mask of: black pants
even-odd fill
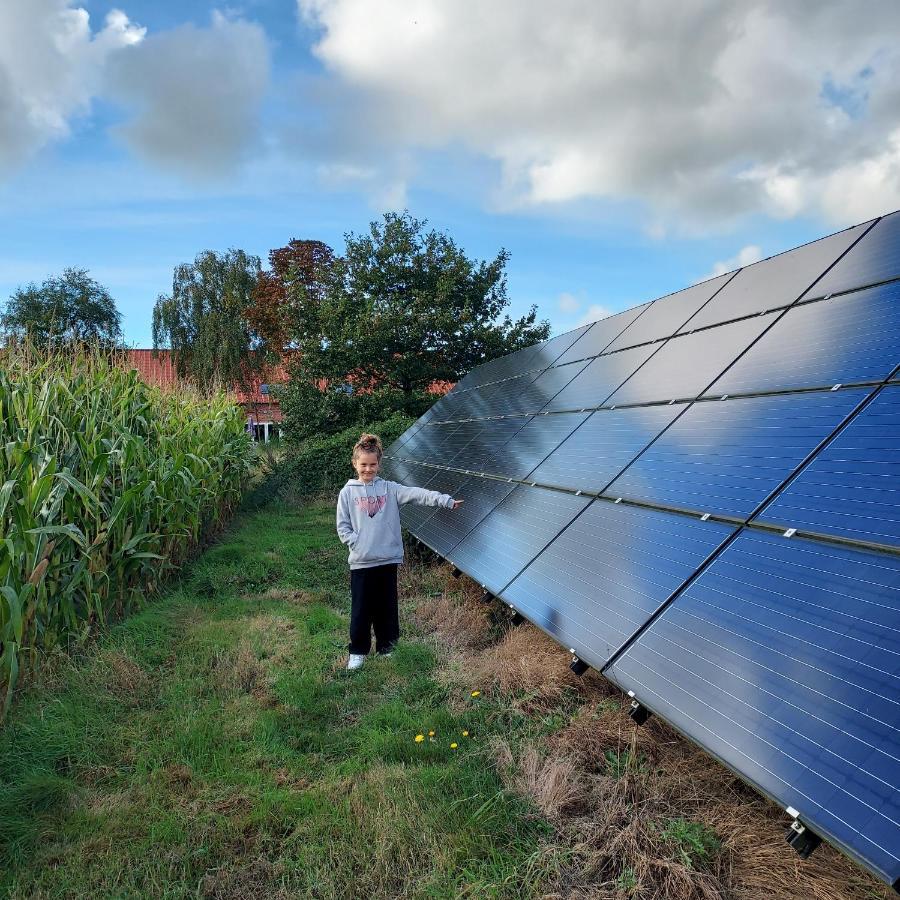
[[[391,651],[399,637],[399,624],[397,590],[397,564],[388,564],[369,568],[351,570],[351,616],[349,653],[363,655],[368,654],[371,644],[371,632],[374,627],[378,654]]]

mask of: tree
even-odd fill
[[[269,252],[270,270],[259,273],[251,304],[247,311],[248,322],[259,336],[262,346],[273,356],[280,357],[283,351],[293,346],[298,314],[295,303],[320,302],[325,286],[326,276],[334,262],[334,251],[326,244],[317,240],[292,240],[285,246]]]
[[[350,381],[357,390],[393,389],[407,396],[424,391],[435,381],[457,381],[474,366],[547,338],[550,323],[536,321],[536,308],[515,322],[503,313],[508,304],[505,268],[509,255],[504,249],[490,262],[470,260],[446,233],[425,229],[427,223],[406,214],[386,214],[382,220],[371,223],[368,235],[346,234],[346,254],[319,274],[321,289],[312,293],[302,283],[287,286],[293,302],[296,355],[291,375],[310,383],[325,379],[329,384]]]
[[[155,349],[171,348],[177,373],[205,390],[217,385],[248,387],[261,363],[255,351],[258,340],[246,317],[260,270],[260,259],[235,248],[221,254],[207,250],[198,254],[193,263],[181,264],[174,269],[172,295],[159,295],[153,311],[153,340]]]
[[[45,280],[39,288],[33,283],[16,291],[8,301],[0,318],[0,327],[7,336],[15,339],[27,337],[39,347],[44,348],[69,344],[90,343],[112,348],[120,345],[122,340],[121,317],[114,300],[106,289],[90,277],[86,269],[66,268],[60,277],[51,277]]]

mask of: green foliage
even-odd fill
[[[18,340],[27,338],[30,342],[41,349],[70,344],[97,344],[110,348],[121,344],[120,316],[114,300],[105,288],[89,277],[87,270],[67,267],[60,277],[47,278],[39,288],[34,284],[18,289],[9,300],[0,318],[0,328],[11,338]]]
[[[624,869],[616,879],[616,889],[627,896],[631,896],[636,890],[639,884],[638,878],[634,869],[630,867]]]
[[[126,371],[98,354],[46,355],[35,361],[24,351],[6,352],[0,372],[0,549],[0,698],[0,719],[9,705],[21,662],[34,660],[38,650],[52,648],[84,635],[111,614],[123,614],[151,590],[167,570],[183,560],[208,526],[220,523],[238,501],[248,471],[251,452],[240,409],[221,396],[203,400],[189,393],[163,393],[143,383],[135,371]]]
[[[702,823],[681,818],[676,818],[668,821],[661,831],[661,837],[673,850],[677,860],[689,868],[705,868],[723,846],[721,840],[714,831]]]
[[[470,260],[446,233],[425,229],[426,223],[407,214],[390,214],[371,224],[368,235],[347,234],[345,257],[335,260],[310,292],[302,280],[287,288],[301,293],[294,301],[297,356],[291,373],[295,379],[310,384],[342,384],[349,375],[357,386],[386,387],[408,394],[423,390],[436,381],[457,381],[474,366],[547,338],[550,324],[536,322],[536,310],[515,321],[502,313],[508,305],[505,266],[509,255],[502,249],[491,262]]]
[[[348,478],[355,477],[351,464],[352,449],[360,435],[361,428],[355,425],[336,433],[308,439],[293,448],[275,479],[274,486],[283,493],[301,496],[326,492],[335,493],[342,487]],[[365,430],[377,434],[386,448],[412,424],[414,419],[401,413],[397,413],[382,421],[366,423]]]
[[[159,295],[153,311],[153,348],[171,348],[178,373],[205,390],[221,386],[248,386],[262,363],[261,355],[252,353],[256,337],[248,322],[247,311],[251,304],[260,270],[260,259],[236,248],[221,254],[211,251],[202,251],[193,262],[175,267],[172,295]]]
[[[607,774],[617,778],[646,769],[646,760],[642,754],[636,754],[631,748],[619,749],[621,750],[609,749],[605,750],[604,755]]]

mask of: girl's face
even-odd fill
[[[379,468],[379,462],[377,454],[373,452],[358,452],[353,461],[354,467],[360,479],[365,483],[371,483],[377,475]]]

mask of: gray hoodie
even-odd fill
[[[377,477],[368,484],[359,479],[350,479],[340,492],[337,505],[337,532],[342,542],[350,547],[349,562],[351,570],[403,562],[403,548],[399,510],[400,505],[412,502],[428,506],[440,506],[451,509],[455,501],[451,496],[417,487],[406,486]]]

